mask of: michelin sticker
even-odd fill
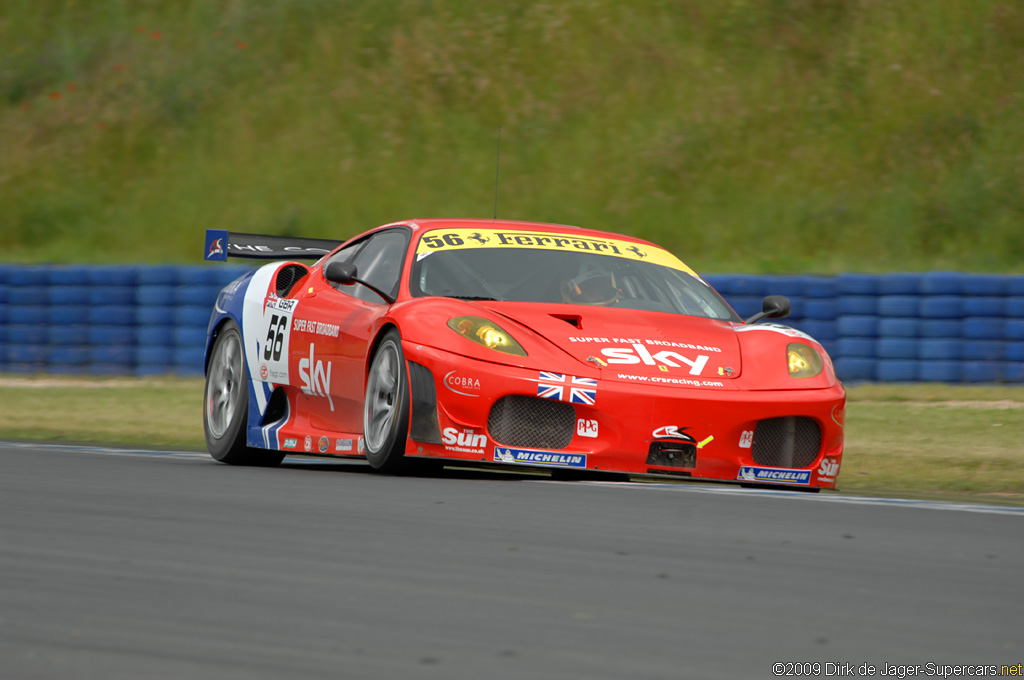
[[[811,470],[802,470],[779,468],[772,468],[748,466],[742,466],[737,476],[737,480],[748,482],[788,484],[797,485],[810,485]]]
[[[494,462],[501,462],[559,467],[586,468],[587,455],[583,454],[570,454],[501,447],[494,447]]]

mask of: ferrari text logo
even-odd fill
[[[327,397],[332,413],[334,410],[333,401],[330,394],[330,385],[332,364],[328,360],[325,372],[323,361],[315,360],[315,353],[314,344],[310,343],[309,358],[304,358],[299,361],[299,372],[302,383],[302,392],[308,395]]]
[[[689,375],[700,375],[709,358],[707,355],[698,355],[692,359],[674,351],[662,350],[652,355],[644,345],[635,342],[631,348],[615,347],[601,349],[601,353],[608,358],[608,362],[612,364],[636,364],[643,363],[650,366],[661,365],[676,368],[683,364],[690,366]]]

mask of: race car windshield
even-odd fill
[[[525,248],[462,248],[418,252],[412,270],[410,289],[413,297],[440,296],[471,300],[493,300],[523,302],[580,304],[665,312],[732,321],[740,320],[717,293],[700,279],[684,271],[650,261],[568,250]]]

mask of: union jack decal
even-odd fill
[[[537,397],[588,405],[594,405],[596,401],[597,385],[596,379],[578,377],[555,373],[540,371],[539,376]]]

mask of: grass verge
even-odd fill
[[[1024,388],[926,385],[861,385],[848,388],[846,450],[839,480],[839,489],[845,493],[1024,505],[1024,440]],[[91,380],[48,377],[7,377],[0,377],[0,401],[7,405],[0,413],[0,440],[38,440],[203,450],[205,446],[201,419],[202,379],[125,379]]]

